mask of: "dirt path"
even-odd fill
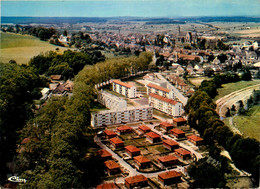
[[[252,93],[254,89],[258,89],[260,88],[260,84],[258,84],[236,91],[231,93],[221,98],[216,101],[217,106],[216,110],[221,117],[225,117],[226,108],[229,107],[229,108],[234,104],[235,104],[240,100],[244,101],[248,99]]]

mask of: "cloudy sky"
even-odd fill
[[[172,17],[195,16],[260,16],[260,0],[83,0],[59,0],[31,1],[11,0],[13,1],[0,0],[1,6],[1,16],[30,16],[69,17],[75,16],[76,17],[102,17],[125,16],[155,17]]]

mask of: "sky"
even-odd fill
[[[4,0],[0,0],[1,6],[1,16],[12,16],[53,17],[103,17],[126,16],[149,17],[175,17],[198,16],[260,16],[260,0],[83,0],[41,0],[35,1],[31,0],[27,1],[15,0],[10,1]]]

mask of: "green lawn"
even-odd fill
[[[4,62],[5,63],[10,62],[8,61],[12,59],[14,60],[19,64],[27,64],[32,57],[44,52],[52,50],[52,51],[56,51],[56,48],[60,48],[58,52],[62,53],[63,51],[67,49],[68,48],[53,45],[46,41],[42,41],[35,37],[29,35],[25,35],[10,33],[5,33],[1,32],[0,35],[1,44],[0,47],[0,62]]]
[[[260,83],[260,80],[256,80],[252,81],[241,81],[234,83],[223,84],[222,87],[223,88],[218,88],[217,91],[218,91],[218,95],[216,96],[214,100],[218,100],[220,98],[224,97],[224,96],[229,94],[235,91],[251,86],[255,85]]]
[[[239,130],[245,135],[256,139],[259,141],[260,141],[260,105],[250,108],[250,110],[244,115],[234,116],[233,119],[233,123],[235,123],[235,127]],[[225,124],[228,125],[229,125],[229,121],[228,121],[230,118],[226,119],[225,120]]]

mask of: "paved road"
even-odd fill
[[[251,95],[254,89],[259,89],[260,85],[260,84],[256,84],[258,85],[251,86],[237,91],[235,91],[221,98],[216,101],[217,106],[216,110],[221,117],[225,117],[226,108],[229,107],[229,108],[234,104],[236,104],[239,100],[246,101]]]

